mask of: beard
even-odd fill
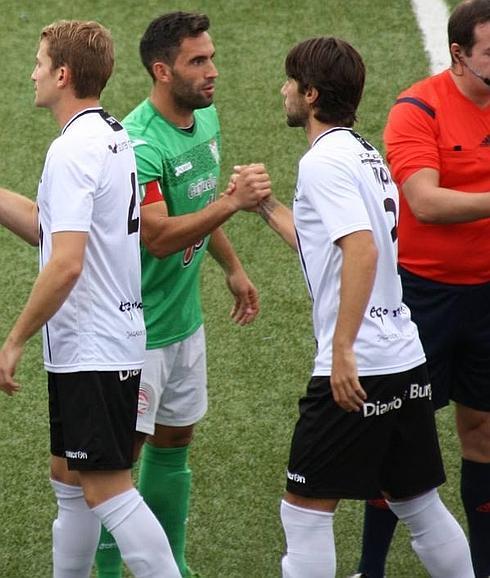
[[[308,109],[305,107],[298,106],[293,110],[286,110],[286,122],[289,127],[297,127],[304,128],[307,124],[309,113]]]
[[[213,95],[207,96],[198,89],[195,88],[191,82],[174,72],[174,82],[172,86],[172,94],[175,104],[179,109],[184,110],[192,111],[196,109],[205,108],[209,106],[213,103]],[[210,82],[205,85],[208,86]]]

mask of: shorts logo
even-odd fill
[[[422,385],[416,384],[411,384],[409,390],[409,398],[412,399],[423,398],[427,397],[432,400],[431,384]]]
[[[120,370],[119,373],[119,380],[121,381],[125,381],[129,379],[131,377],[135,377],[139,375],[141,371],[140,369],[136,370]]]
[[[365,402],[363,405],[363,417],[369,417],[374,415],[378,416],[387,413],[387,412],[400,409],[402,406],[402,399],[398,397],[394,397],[390,402],[385,403],[378,401],[374,402]]]
[[[79,450],[78,451],[66,450],[65,453],[66,458],[86,460],[88,459],[88,455],[86,452]]]
[[[151,390],[143,385],[140,385],[138,401],[138,415],[142,415],[146,414],[149,410],[151,406],[151,401],[152,395]]]
[[[292,473],[287,470],[287,475],[288,479],[294,482],[304,484],[306,483],[306,478],[302,475],[296,473]]]

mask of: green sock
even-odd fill
[[[122,574],[122,559],[116,543],[112,535],[102,525],[100,539],[96,555],[97,577],[100,578],[121,578]]]
[[[173,448],[158,448],[145,442],[141,456],[139,474],[139,490],[146,502],[162,525],[167,535],[174,556],[182,576],[186,577],[189,573],[185,558],[186,530],[191,488],[191,473],[187,461],[189,446]]]

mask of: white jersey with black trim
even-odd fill
[[[43,338],[45,369],[59,373],[87,371],[115,371],[123,369],[139,369],[143,363],[146,337],[142,309],[139,234],[139,207],[135,159],[128,135],[122,126],[100,108],[89,108],[75,115],[65,126],[60,135],[51,145],[47,154],[37,197],[40,231],[40,264],[41,270],[50,259],[53,233],[79,231],[88,233],[82,273],[67,299],[56,313],[43,328]]]
[[[415,324],[411,321],[409,308],[402,303],[402,290],[397,268],[397,248],[396,225],[398,217],[398,193],[382,157],[376,149],[351,129],[333,128],[320,135],[300,162],[293,209],[300,259],[313,304],[313,323],[317,347],[313,375],[330,375],[332,366],[332,342],[339,308],[342,252],[336,243],[338,239],[357,231],[371,230],[378,250],[377,270],[373,289],[354,346],[359,376],[391,374],[408,370],[424,362],[425,357]]]

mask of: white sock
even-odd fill
[[[410,529],[412,547],[432,578],[474,578],[469,546],[463,531],[457,522],[441,501],[437,490],[433,489],[427,493],[412,499],[398,502],[387,502],[395,515]]]
[[[287,551],[282,560],[282,578],[334,578],[336,570],[336,559],[333,528],[333,513],[317,511],[298,507],[290,504],[283,500],[281,504],[281,518],[286,537]]]
[[[58,505],[58,513],[52,527],[53,543],[53,578],[89,578],[100,535],[100,522],[90,509],[85,501],[82,487],[68,485],[54,480],[50,480],[56,496]]]
[[[181,578],[177,565],[173,557],[167,537],[163,529],[136,489],[133,488],[108,500],[92,509],[115,539],[123,559],[136,578]]]

